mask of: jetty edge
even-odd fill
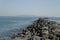
[[[30,25],[27,27],[23,29],[21,33],[16,33],[14,36],[10,37],[14,40],[60,40],[60,24],[54,21],[50,21],[49,18],[38,18],[38,19],[34,21],[32,25]]]

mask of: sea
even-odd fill
[[[14,34],[15,33],[20,32],[19,28],[20,29],[22,29],[28,26],[29,25],[31,25],[34,21],[35,20],[41,17],[26,17],[14,16],[0,16],[0,37],[6,36],[10,36]],[[49,17],[50,19],[49,20],[55,21],[60,23],[60,17]]]

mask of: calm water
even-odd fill
[[[27,27],[28,25],[32,23],[32,21],[36,19],[37,18],[29,17],[0,17],[0,36],[3,35],[7,35],[5,34],[9,33],[9,31],[14,31],[12,30],[17,31],[15,29]],[[12,32],[10,32],[10,33],[11,33]]]
[[[36,18],[37,17],[12,17],[0,16],[0,36],[2,36],[12,34],[13,31],[16,32],[16,29],[22,28],[26,27],[33,22]],[[52,18],[52,17],[49,19],[55,21],[60,22],[60,18]]]

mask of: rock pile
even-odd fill
[[[39,18],[39,19],[33,22],[33,24],[28,26],[27,28],[23,29],[21,33],[16,33],[14,36],[10,37],[14,40],[60,40],[60,24],[59,24],[56,22],[48,20],[48,18]]]

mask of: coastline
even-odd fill
[[[16,33],[10,37],[12,38],[10,39],[7,37],[7,39],[11,40],[42,40],[40,39],[45,40],[43,39],[48,40],[52,39],[52,40],[56,38],[58,40],[60,38],[56,36],[58,33],[60,34],[59,31],[60,33],[59,28],[60,30],[60,24],[54,21],[47,20],[49,19],[47,18],[38,18],[38,19],[34,21],[31,25],[29,25],[25,28],[22,29],[22,32]],[[49,37],[53,37],[54,38],[49,38]],[[57,31],[57,34],[56,33]]]

